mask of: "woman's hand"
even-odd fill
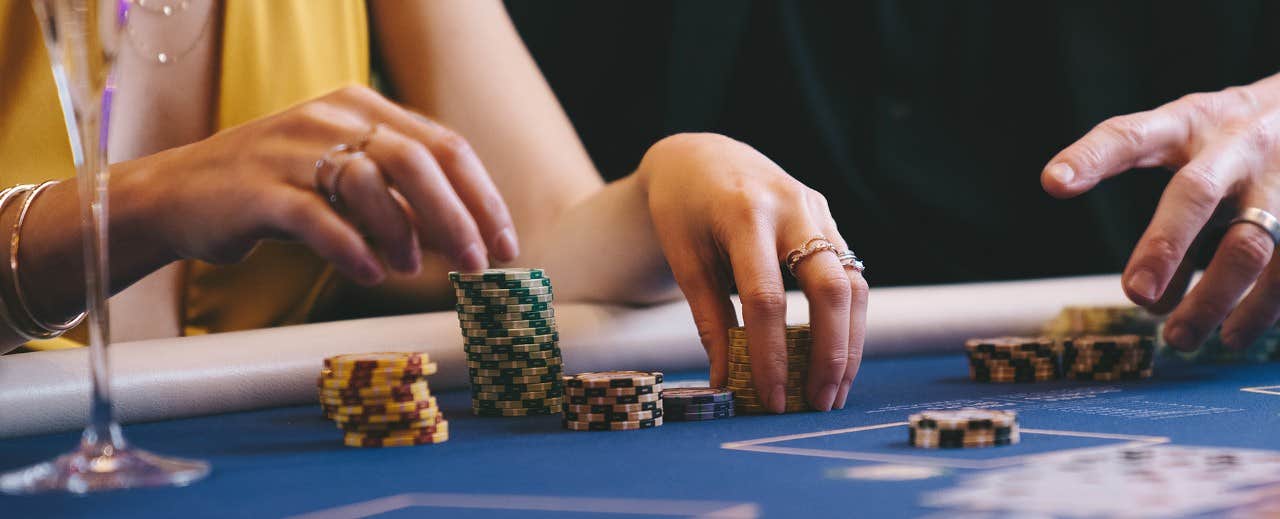
[[[1245,348],[1280,317],[1280,266],[1272,259],[1276,243],[1261,226],[1244,223],[1231,225],[1198,285],[1183,298],[1192,271],[1186,253],[1219,207],[1229,218],[1252,206],[1280,216],[1280,74],[1247,86],[1189,95],[1153,110],[1109,119],[1052,159],[1041,176],[1046,191],[1062,199],[1084,193],[1100,181],[1133,168],[1163,166],[1177,171],[1165,190],[1151,222],[1132,255],[1123,277],[1125,290],[1133,301],[1161,313],[1172,309],[1164,336],[1173,347],[1186,350],[1197,348],[1218,324],[1223,323],[1222,339],[1231,348]]]
[[[144,186],[158,232],[177,256],[222,263],[240,260],[263,238],[301,240],[351,279],[363,284],[377,284],[387,275],[377,252],[393,270],[414,274],[421,266],[420,244],[446,257],[460,270],[486,269],[490,257],[506,262],[518,256],[516,236],[506,204],[468,143],[456,133],[398,106],[366,88],[348,87],[274,115],[218,133],[206,140],[127,163],[124,168],[145,173],[145,181],[131,184]],[[360,152],[333,152],[335,146],[364,144]],[[337,203],[331,206],[322,190],[336,194]]]
[[[741,142],[713,134],[683,134],[662,140],[648,150],[637,172],[646,186],[653,225],[675,278],[689,302],[705,349],[711,362],[712,384],[723,385],[727,380],[728,328],[738,325],[736,314],[728,295],[735,283],[740,294],[753,360],[752,378],[766,408],[781,413],[785,407],[786,349],[784,342],[786,298],[780,264],[789,251],[820,235],[841,249],[847,249],[822,195],[800,183],[763,155]],[[860,273],[845,268],[834,253],[819,252],[807,258],[797,268],[798,280],[809,301],[813,340],[806,397],[816,409],[842,408],[860,363],[864,338],[868,287]]]

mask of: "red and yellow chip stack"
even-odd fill
[[[380,447],[405,446],[440,443],[448,440],[448,424],[429,389],[426,377],[437,372],[437,364],[430,362],[427,353],[399,352],[382,352],[342,355],[326,358],[319,382],[319,399],[326,416],[334,421],[344,433],[344,444],[355,447]]]

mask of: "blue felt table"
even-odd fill
[[[1280,385],[1280,365],[1160,366],[1153,380],[1117,383],[974,384],[968,381],[962,355],[869,360],[865,363],[846,409],[836,412],[744,417],[706,422],[671,422],[652,430],[617,432],[572,432],[561,429],[558,417],[472,418],[466,392],[445,393],[439,398],[451,425],[451,439],[445,444],[412,448],[356,449],[341,446],[339,431],[312,405],[134,425],[125,429],[135,443],[162,453],[211,460],[215,471],[209,478],[188,488],[136,490],[87,496],[0,497],[0,517],[277,517],[320,512],[328,518],[378,513],[377,517],[582,517],[624,512],[633,517],[702,514],[790,516],[919,516],[940,511],[919,507],[920,492],[950,486],[956,478],[990,466],[1018,463],[1019,456],[1099,445],[1163,440],[1176,444],[1280,448],[1280,396],[1241,389]],[[1024,434],[1020,445],[961,451],[924,451],[906,446],[906,427],[897,423],[919,408],[977,404],[1018,410],[1023,428],[1048,432]],[[21,466],[64,452],[78,439],[75,433],[0,440],[0,470]],[[846,468],[890,462],[945,467],[942,476],[901,482],[841,478]],[[769,440],[780,436],[827,432],[802,438]],[[669,381],[699,376],[669,373]]]

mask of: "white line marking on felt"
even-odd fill
[[[1116,440],[1128,440],[1121,444],[1070,449],[1041,453],[1001,457],[982,460],[950,458],[921,455],[905,455],[809,448],[784,447],[770,444],[788,441],[905,426],[909,422],[893,422],[889,423],[813,432],[723,443],[721,449],[862,461],[969,469],[987,469],[1021,464],[1047,455],[1068,452],[1080,452],[1105,451],[1168,443],[1170,439],[1166,437],[1056,430],[1020,428],[1020,433]]]
[[[634,514],[725,519],[754,519],[761,515],[758,505],[753,503],[683,500],[664,500],[515,495],[425,493],[405,493],[293,516],[293,519],[352,519],[369,517],[393,511],[417,507],[568,512],[610,514]]]
[[[1273,386],[1267,386],[1251,387],[1241,388],[1241,391],[1262,394],[1280,396],[1280,385]]]

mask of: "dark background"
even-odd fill
[[[506,0],[513,19],[601,171],[611,179],[629,174],[652,142],[678,131],[714,131],[751,143],[805,183],[827,195],[844,236],[869,265],[868,278],[875,285],[989,280],[1120,271],[1150,217],[1169,172],[1149,171],[1126,174],[1077,199],[1060,202],[1044,194],[1038,175],[1049,158],[1106,117],[1150,109],[1188,93],[1248,83],[1280,70],[1280,3],[1263,1],[1125,2],[963,1],[796,1],[706,0],[629,2]]]

